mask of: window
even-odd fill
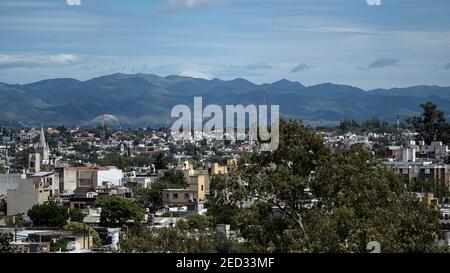
[[[169,194],[167,192],[166,197],[168,200],[169,198]]]
[[[92,180],[88,178],[80,178],[79,181],[79,186],[82,187],[92,186]]]
[[[426,168],[425,170],[425,174],[429,175],[430,173],[431,175],[431,169],[430,168]]]
[[[201,186],[201,191],[205,190],[204,189],[204,186],[202,184]]]
[[[189,194],[187,193],[184,194],[185,199],[188,199],[189,198]]]
[[[173,199],[178,199],[178,194],[176,193],[173,194]]]
[[[408,170],[409,169],[406,168],[402,169],[402,174],[408,174]]]

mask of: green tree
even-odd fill
[[[414,181],[409,183],[409,189],[414,192],[430,192],[434,194],[436,198],[446,198],[450,196],[450,192],[448,186],[445,185],[445,184],[435,180],[434,179],[430,180],[418,179],[420,180]]]
[[[1,201],[0,199],[0,212],[3,212],[4,214],[5,216],[7,212],[7,204],[5,200],[6,199],[2,199]]]
[[[139,223],[143,220],[144,214],[143,210],[134,202],[128,199],[122,197],[110,196],[103,196],[97,200],[97,206],[101,208],[100,221],[103,226],[112,227],[122,227],[131,221],[135,223]]]
[[[143,253],[212,253],[243,252],[247,252],[241,243],[226,238],[223,234],[215,232],[191,231],[177,227],[171,228],[148,229],[144,227],[139,227],[139,228],[132,230],[126,234],[125,239],[120,242],[120,248],[122,252],[130,253],[134,252]]]
[[[302,215],[303,206],[311,199],[310,194],[306,191],[312,172],[326,161],[330,153],[329,149],[324,145],[321,137],[309,129],[304,127],[296,121],[280,121],[280,130],[279,149],[269,153],[254,153],[247,158],[241,160],[236,171],[228,175],[212,177],[211,186],[216,195],[216,199],[219,204],[240,204],[248,200],[258,200],[263,201],[278,209],[280,213],[292,220],[300,230],[305,231]]]
[[[69,212],[69,217],[71,222],[78,222],[82,223],[85,216],[84,212],[78,209],[71,209]]]
[[[280,144],[278,150],[266,153],[255,154],[246,159],[241,160],[236,171],[212,180],[211,187],[219,202],[223,204],[248,205],[239,211],[234,220],[240,233],[246,240],[247,246],[258,252],[364,252],[368,242],[375,240],[381,243],[384,252],[415,252],[432,251],[439,226],[436,211],[420,202],[415,196],[407,191],[406,186],[392,170],[385,166],[370,162],[370,155],[364,150],[346,150],[331,152],[316,134],[295,121],[281,121],[280,126]]]
[[[184,175],[181,171],[170,170],[165,172],[163,177],[159,179],[159,182],[164,185],[165,188],[185,188],[189,186]]]
[[[13,241],[13,235],[9,233],[0,233],[0,253],[14,253],[15,251],[15,247],[11,244]]]
[[[5,174],[6,172],[6,171],[5,167],[1,164],[0,165],[0,174]]]
[[[443,112],[438,109],[436,105],[430,102],[421,105],[423,112],[421,116],[408,118],[407,122],[412,125],[414,129],[419,135],[420,140],[424,140],[428,145],[433,141],[442,141],[447,144],[450,142],[450,126],[447,121],[445,117]]]
[[[105,157],[101,160],[100,165],[103,166],[115,166],[121,169],[126,169],[128,166],[127,161],[125,157],[115,152],[114,153],[110,153],[105,155]]]
[[[360,126],[357,121],[350,119],[346,119],[342,121],[341,120],[339,127],[342,131],[346,132],[349,131],[353,131],[359,128]]]
[[[34,151],[34,149],[25,149],[20,151],[15,154],[15,161],[12,167],[12,169],[16,172],[20,172],[24,169],[28,168],[29,154],[33,153]]]
[[[189,230],[205,230],[211,228],[212,228],[212,218],[208,216],[204,216],[196,214],[191,214],[187,216],[186,215],[185,219]]]
[[[167,159],[165,154],[166,153],[160,152],[157,156],[154,163],[156,170],[160,170],[167,169],[167,163],[168,165]]]
[[[306,217],[308,224],[307,233],[309,237],[306,245],[311,251],[342,252],[365,252],[368,241],[376,241],[380,243],[383,252],[432,252],[439,229],[437,211],[420,202],[416,196],[408,191],[401,179],[394,171],[387,166],[371,163],[369,154],[363,149],[345,150],[334,152],[329,163],[318,168],[316,176],[311,185],[314,195],[318,197],[318,203],[312,209],[307,211]]]
[[[225,203],[221,203],[217,202],[214,198],[211,198],[206,204],[206,206],[208,210],[208,216],[212,216],[212,221],[214,225],[221,224],[230,224],[234,229],[235,225],[235,224],[233,220],[239,211],[239,208],[234,204]]]
[[[68,209],[64,207],[51,203],[46,203],[39,205],[35,205],[28,211],[28,215],[33,222],[33,226],[57,227],[63,227],[68,222],[69,216]]]
[[[150,186],[150,188],[143,188],[138,190],[137,193],[137,198],[138,200],[144,208],[148,208],[152,211],[156,211],[162,207],[162,193],[161,191],[166,187],[161,183],[157,181]]]

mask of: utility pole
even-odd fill
[[[85,250],[86,246],[86,225],[87,224],[83,223],[83,247]]]

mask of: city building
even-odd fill
[[[8,189],[7,192],[8,201],[7,206],[7,215],[12,216],[27,213],[29,209],[36,205],[54,201],[59,196],[59,176],[53,172],[42,172],[32,175],[31,177],[19,182],[17,189]]]

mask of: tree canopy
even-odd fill
[[[97,200],[97,206],[101,208],[100,221],[103,226],[112,227],[122,227],[129,222],[138,223],[142,221],[144,216],[144,211],[133,201],[122,197],[112,196],[103,196]]]
[[[412,125],[414,129],[419,135],[420,140],[424,140],[428,145],[433,141],[442,141],[448,145],[450,142],[450,126],[445,117],[443,112],[438,109],[436,105],[430,102],[428,102],[421,105],[423,112],[421,116],[408,118],[407,122]]]
[[[211,185],[216,202],[240,208],[234,220],[240,233],[246,240],[248,247],[257,252],[365,252],[367,244],[371,241],[378,241],[381,245],[383,252],[424,252],[433,250],[439,226],[437,212],[419,201],[414,194],[407,191],[406,185],[390,168],[371,161],[368,152],[361,148],[357,149],[332,151],[324,145],[322,139],[313,132],[296,121],[282,121],[280,125],[280,145],[277,151],[254,154],[240,162],[237,169],[230,174],[214,176]]]
[[[224,234],[217,232],[212,232],[194,231],[181,228],[178,225],[174,228],[166,228],[150,229],[142,227],[136,227],[126,234],[125,239],[120,242],[120,251],[128,253],[132,252],[145,253],[229,253],[248,252],[241,243],[228,239]]]
[[[33,222],[33,226],[57,227],[62,227],[67,224],[69,217],[68,209],[64,207],[51,203],[44,203],[46,204],[37,205],[33,206],[28,212],[28,216],[30,217]]]

